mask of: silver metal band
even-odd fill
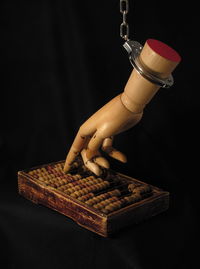
[[[127,40],[123,45],[126,50],[127,50],[129,57],[129,59],[132,65],[138,73],[146,79],[155,84],[163,88],[168,88],[172,86],[174,82],[173,77],[171,74],[167,79],[163,79],[158,77],[151,73],[147,70],[141,65],[140,61],[137,60],[140,58],[138,58],[141,52],[143,47],[139,42],[130,40]]]

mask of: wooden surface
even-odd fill
[[[112,212],[106,214],[67,194],[55,188],[46,185],[36,178],[28,173],[31,171],[43,167],[49,166],[49,165],[49,164],[27,170],[18,172],[18,181],[19,193],[26,198],[35,203],[43,205],[59,212],[72,219],[80,225],[102,236],[106,237],[129,225],[142,221],[160,213],[161,212],[167,210],[169,203],[169,193],[161,190],[156,187],[152,186],[151,187],[152,192],[150,196],[132,204],[130,204]],[[129,184],[134,183],[138,183],[145,186],[147,184],[138,180],[117,173],[117,175]],[[50,166],[56,164],[56,163],[50,164],[50,165]],[[57,163],[65,163],[63,161]]]

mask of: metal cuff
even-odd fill
[[[123,46],[126,50],[128,53],[130,62],[137,72],[146,79],[155,84],[163,88],[168,88],[172,86],[174,82],[173,76],[171,74],[168,78],[164,79],[158,77],[151,73],[142,66],[138,60],[138,58],[141,52],[143,47],[139,42],[130,40],[127,40],[124,44]]]

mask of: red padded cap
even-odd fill
[[[181,58],[179,54],[173,49],[169,46],[162,42],[154,39],[148,39],[147,42],[148,46],[156,53],[163,57],[164,58],[174,62],[180,62],[181,60]]]

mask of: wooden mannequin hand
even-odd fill
[[[79,153],[81,153],[84,163],[89,169],[97,175],[101,175],[101,171],[100,167],[109,168],[109,164],[107,160],[100,155],[99,148],[102,148],[106,152],[112,157],[122,162],[126,162],[126,156],[112,147],[113,136],[128,129],[132,127],[139,122],[142,117],[143,112],[135,113],[129,111],[123,104],[121,100],[121,95],[118,95],[105,105],[88,119],[80,128],[78,132],[67,156],[64,168],[65,173],[69,170],[74,160]]]
[[[104,106],[88,119],[80,128],[67,156],[64,168],[65,172],[69,171],[72,164],[77,155],[81,153],[85,165],[93,172],[97,175],[100,175],[101,171],[100,167],[108,168],[109,165],[105,158],[101,157],[99,150],[100,147],[112,157],[126,163],[126,158],[124,154],[116,150],[112,146],[112,142],[113,136],[130,128],[139,122],[143,113],[143,109],[150,101],[159,89],[161,84],[154,83],[146,77],[143,73],[139,72],[134,68],[124,89],[124,92],[113,99]],[[177,52],[167,45],[157,40],[152,39],[148,39],[136,61],[140,64],[140,68],[150,75],[160,79],[167,79],[178,64],[181,59],[180,55]]]

